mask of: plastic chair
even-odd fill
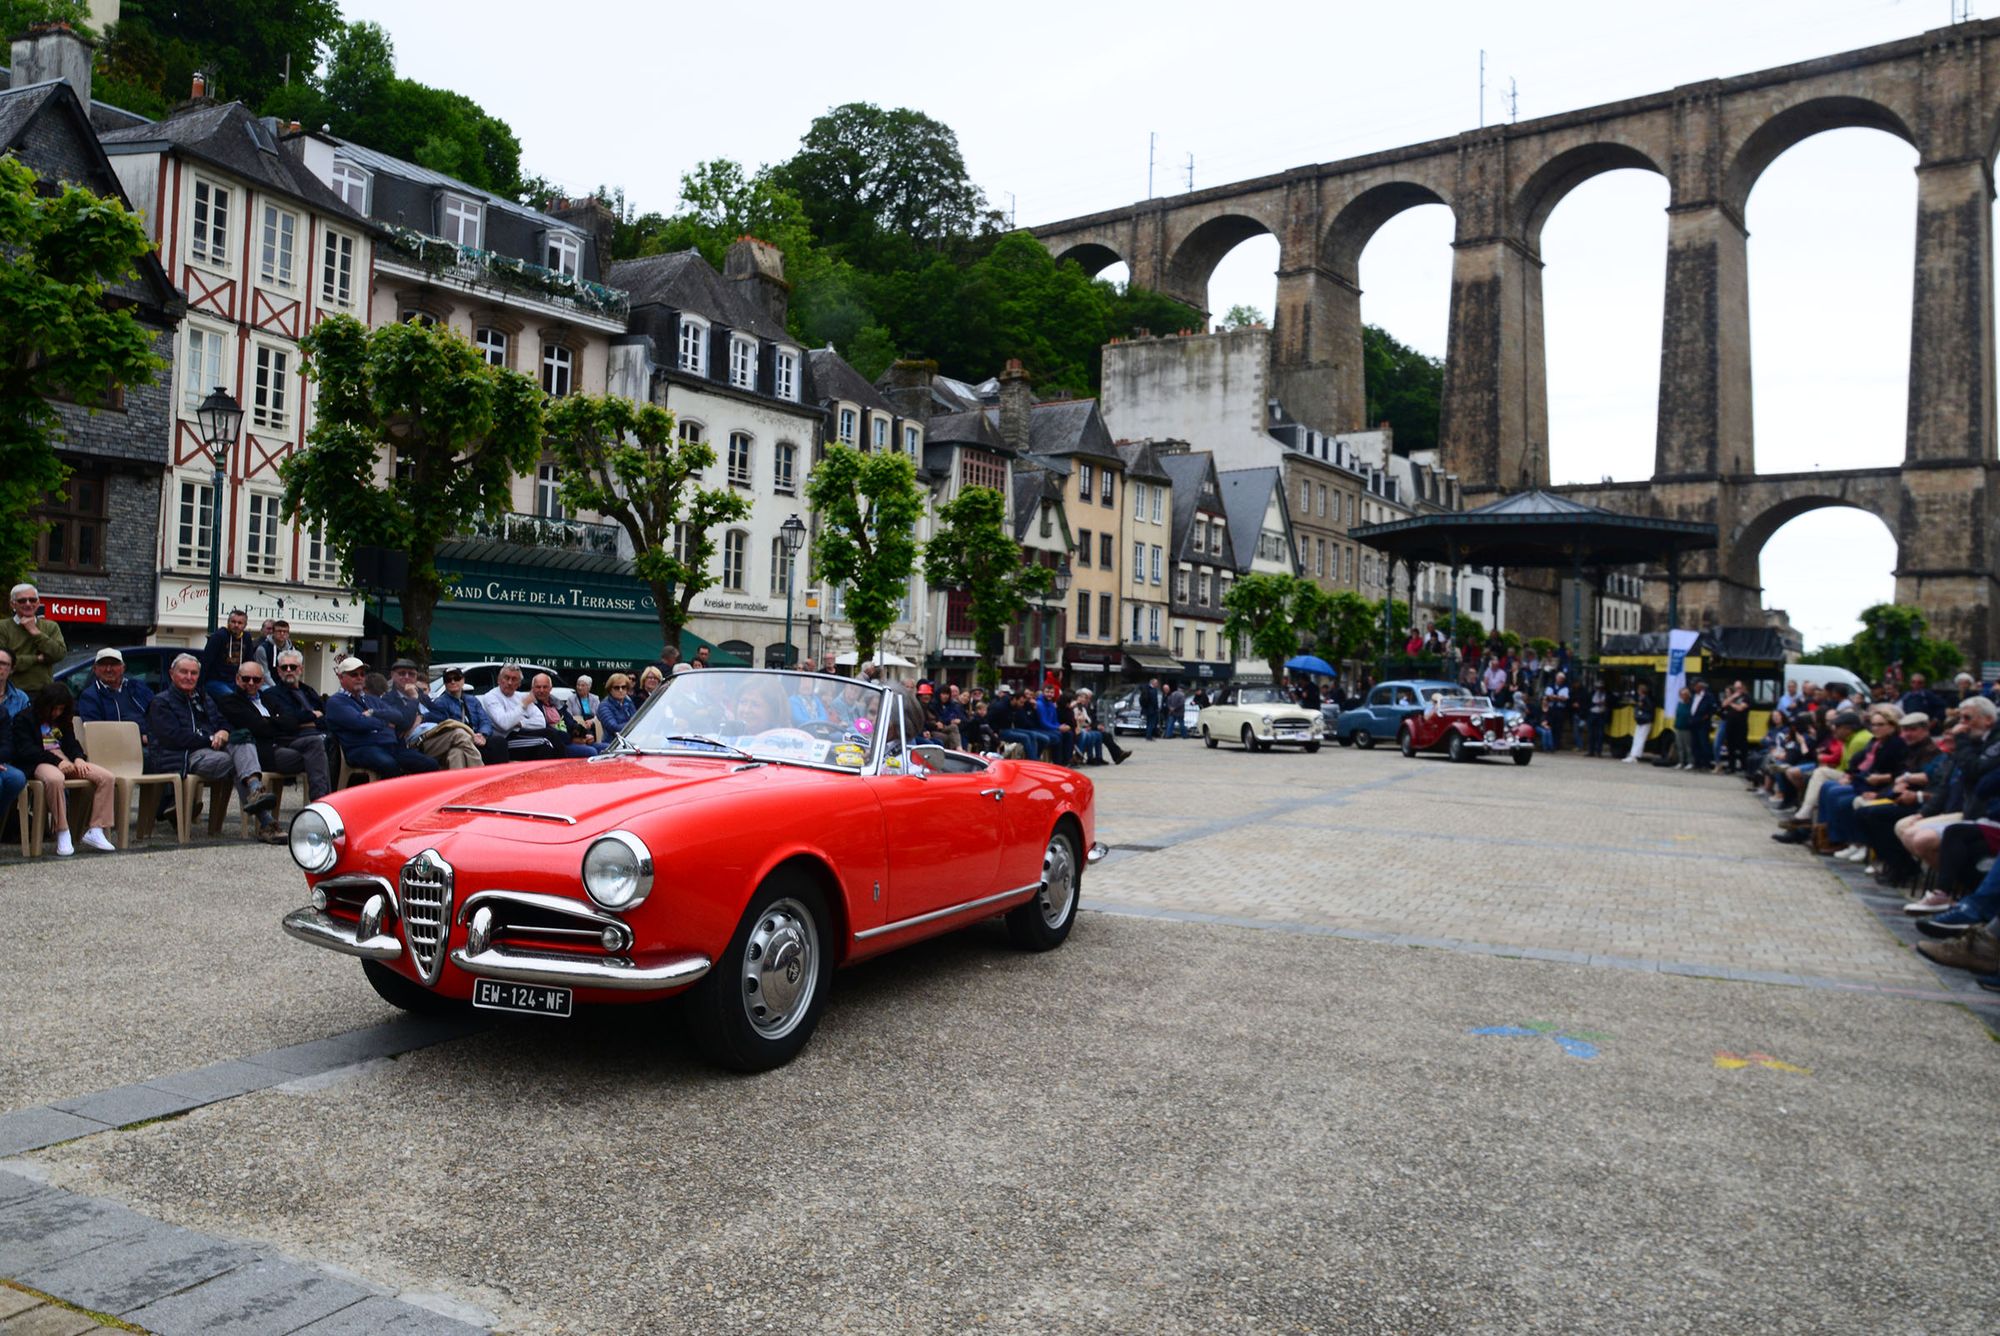
[[[265,771],[261,775],[261,780],[267,790],[273,794],[276,800],[268,813],[274,821],[280,821],[284,787],[290,783],[304,784],[304,775]],[[242,830],[246,838],[252,834],[256,818],[246,810],[242,815]]]
[[[141,798],[137,833],[141,843],[151,839],[156,820],[154,804],[144,800],[144,788],[166,786],[172,795],[179,843],[188,842],[186,793],[181,774],[173,772],[147,772],[139,726],[131,721],[87,721],[80,723],[80,734],[88,760],[112,772],[117,781],[119,816],[113,839],[120,849],[129,847],[128,838],[132,796],[136,790]]]
[[[17,814],[22,824],[23,854],[30,857],[40,857],[47,835],[44,829],[49,823],[45,791],[41,781],[32,777],[17,801]],[[79,836],[83,828],[77,825],[78,805],[65,801],[65,813],[73,840]],[[65,794],[74,790],[90,791],[94,786],[88,779],[65,779],[64,785]]]
[[[338,778],[334,786],[336,790],[344,789],[354,782],[380,782],[384,777],[375,770],[350,765],[344,753],[341,760]],[[363,777],[356,781],[356,776]]]

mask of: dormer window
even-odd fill
[[[754,391],[757,372],[757,346],[754,340],[732,335],[730,342],[730,383],[738,388]]]
[[[904,453],[914,459],[918,455],[920,446],[920,431],[915,425],[905,425],[903,429],[903,447]]]
[[[463,248],[479,249],[482,243],[483,206],[476,200],[459,196],[448,196],[444,199],[441,214],[443,238]]]
[[[349,207],[358,213],[366,215],[368,211],[368,192],[370,177],[367,172],[351,163],[337,160],[332,168],[330,185],[334,193]]]
[[[872,445],[875,451],[882,451],[888,449],[890,423],[884,418],[877,416],[872,419]]]
[[[775,355],[775,366],[774,389],[777,398],[797,403],[799,397],[798,352],[788,349],[778,349]]]
[[[842,406],[838,414],[838,429],[837,438],[843,444],[851,446],[855,444],[858,428],[858,415],[855,409]]]
[[[546,254],[546,266],[562,277],[575,280],[580,277],[582,246],[580,239],[573,235],[565,233],[555,233],[548,236]]]
[[[691,317],[683,316],[680,321],[679,336],[679,367],[682,371],[697,375],[706,375],[707,325]]]

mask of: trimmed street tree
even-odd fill
[[[665,645],[678,645],[693,600],[717,582],[710,569],[716,546],[712,536],[717,526],[750,516],[750,498],[732,489],[701,487],[697,474],[716,462],[712,445],[677,438],[673,414],[653,405],[636,405],[622,398],[578,394],[556,401],[547,412],[549,441],[563,475],[560,494],[567,507],[598,512],[623,527],[633,542],[635,571],[651,588]],[[683,542],[675,543],[677,525],[686,525]]]
[[[410,568],[402,597],[403,634],[398,644],[427,667],[432,619],[444,586],[435,562],[437,548],[481,515],[510,508],[512,479],[536,466],[543,449],[544,399],[540,387],[526,375],[491,366],[471,344],[445,327],[402,322],[371,330],[343,314],[323,321],[301,341],[304,374],[318,383],[317,415],[305,450],[291,455],[281,466],[286,514],[321,527],[345,570],[352,572],[358,547],[379,546],[404,551]]]
[[[106,284],[128,278],[151,248],[140,221],[119,202],[73,186],[41,195],[34,171],[12,157],[0,159],[0,250],[8,259],[0,268],[0,588],[13,585],[35,566],[37,542],[44,525],[32,514],[37,507],[59,497],[68,474],[53,449],[61,428],[50,398],[60,397],[84,405],[102,402],[114,387],[148,383],[165,364],[151,352],[152,337],[128,306],[106,307]]]
[[[1325,597],[1313,630],[1313,635],[1323,657],[1336,664],[1368,658],[1370,649],[1379,641],[1380,623],[1377,606],[1351,590],[1339,590]]]
[[[1299,654],[1301,641],[1319,622],[1325,595],[1312,581],[1290,574],[1252,572],[1235,581],[1222,602],[1226,614],[1222,632],[1269,666],[1273,683],[1285,680],[1285,661]]]
[[[979,657],[976,672],[979,683],[990,688],[999,682],[999,668],[992,651],[1002,640],[1005,629],[1023,615],[1030,596],[1048,592],[1054,573],[1046,567],[1022,563],[1020,546],[1011,535],[1003,494],[994,488],[969,486],[939,511],[939,526],[925,550],[925,578],[931,588],[966,591]]]
[[[915,481],[914,462],[898,451],[863,454],[850,447],[832,444],[809,478],[805,495],[818,524],[811,548],[812,576],[845,587],[844,613],[856,632],[857,665],[872,656],[882,636],[895,621],[898,603],[907,596],[918,553],[916,530],[925,506],[925,494]]]

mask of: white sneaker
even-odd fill
[[[70,832],[66,829],[58,833],[54,851],[57,857],[68,857],[73,855],[75,851]]]
[[[94,827],[87,830],[82,838],[82,842],[85,846],[96,850],[108,852],[116,852],[116,847],[101,828]]]
[[[1622,763],[1632,764],[1636,763],[1636,758],[1629,756],[1622,758]]]

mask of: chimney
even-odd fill
[[[599,273],[608,264],[617,224],[617,216],[609,206],[595,197],[587,197],[580,200],[558,198],[546,212],[551,216],[567,223],[594,239]]]
[[[1019,359],[1008,359],[999,379],[999,422],[1000,434],[1007,445],[1024,454],[1028,451],[1030,437],[1029,414],[1034,401],[1029,378]]]
[[[24,36],[14,39],[11,48],[11,86],[18,88],[37,83],[60,80],[68,83],[87,111],[90,105],[93,45],[80,36],[64,22],[33,24]]]
[[[927,360],[899,360],[891,364],[878,386],[900,417],[927,425],[932,409],[932,384],[938,363]]]
[[[190,101],[202,101],[208,97],[206,75],[200,71],[194,71],[192,76],[190,96]]]
[[[725,257],[724,278],[731,282],[745,285],[745,292],[755,304],[765,311],[780,329],[786,324],[791,285],[785,279],[782,253],[776,246],[749,236],[741,236],[732,244]]]

